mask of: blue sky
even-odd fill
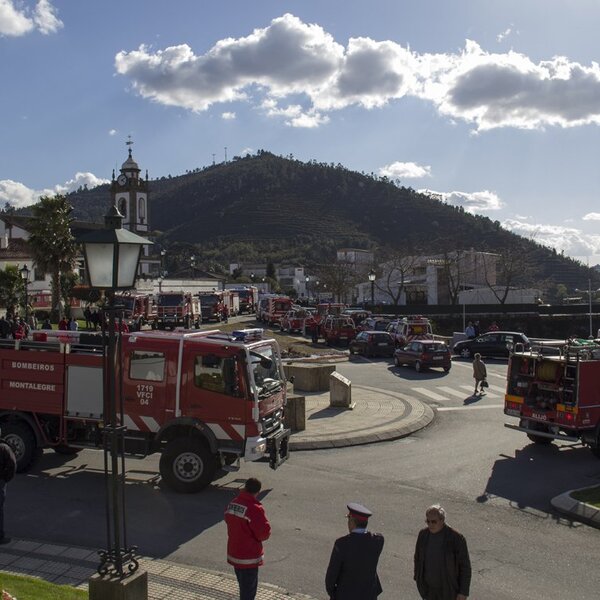
[[[23,207],[43,194],[102,184],[125,159],[127,135],[133,136],[135,158],[153,179],[224,160],[226,146],[228,158],[261,149],[306,160],[339,163],[355,170],[380,174],[501,222],[507,228],[592,264],[600,263],[600,65],[600,3],[595,0],[421,0],[414,2],[395,0],[226,0],[218,3],[201,0],[141,0],[89,2],[78,0],[0,0],[0,153],[0,201]]]

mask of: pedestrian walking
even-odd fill
[[[384,535],[367,531],[368,519],[372,516],[372,512],[361,504],[351,503],[347,505],[348,511],[347,517],[348,535],[340,538],[335,541],[325,579],[326,590],[331,600],[376,600],[377,596],[383,592],[377,572],[378,561],[384,545]]]
[[[90,330],[92,326],[91,314],[92,314],[90,309],[88,305],[84,310],[83,313],[85,321],[85,326],[86,330]]]
[[[476,353],[474,358],[473,365],[473,377],[475,380],[475,386],[474,395],[477,395],[478,387],[479,387],[481,393],[483,393],[485,387],[487,387],[487,373],[486,366],[481,359],[481,353]]]
[[[233,566],[239,584],[240,600],[255,600],[258,584],[258,569],[263,563],[264,550],[262,542],[270,538],[271,527],[261,503],[258,498],[262,485],[257,478],[249,478],[245,483],[244,488],[239,495],[230,502],[225,512],[225,518],[228,532],[227,555],[227,562]]]
[[[426,511],[426,527],[419,532],[414,555],[414,577],[420,596],[425,600],[466,600],[469,594],[471,575],[471,564],[466,541],[463,535],[446,524],[446,511],[439,505],[432,505]]]
[[[473,325],[473,326],[475,337],[478,337],[480,334],[481,333],[480,324],[479,320],[476,320]]]
[[[224,305],[223,312],[223,318],[225,323],[228,323],[229,313],[229,309],[227,305]]]
[[[7,484],[14,478],[16,471],[16,461],[14,453],[10,446],[4,440],[0,439],[0,544],[7,544],[12,540],[5,535],[4,520],[4,507],[6,496],[6,492]]]

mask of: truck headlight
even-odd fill
[[[264,441],[259,443],[253,448],[253,452],[257,454],[263,454],[265,453],[267,449],[267,445],[266,441]]]

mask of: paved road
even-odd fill
[[[245,465],[240,473],[226,475],[203,494],[191,496],[176,495],[153,484],[158,458],[129,462],[128,504],[130,541],[139,545],[144,554],[225,571],[225,529],[221,520],[223,507],[248,475],[262,477],[266,488],[264,502],[274,527],[273,538],[267,545],[267,563],[261,573],[263,580],[324,599],[322,580],[334,537],[345,533],[345,501],[362,501],[375,511],[372,526],[387,535],[380,574],[385,590],[379,600],[418,599],[412,582],[411,563],[416,533],[423,524],[424,507],[439,500],[448,509],[449,521],[467,535],[474,567],[472,598],[484,600],[561,600],[575,596],[580,600],[597,599],[597,556],[599,531],[561,519],[550,510],[549,499],[564,489],[596,483],[600,478],[600,463],[584,448],[537,448],[518,433],[504,429],[501,405],[505,362],[488,363],[490,392],[479,401],[468,404],[472,383],[470,363],[457,361],[448,375],[433,372],[418,374],[407,368],[395,369],[385,360],[368,361],[360,358],[338,365],[338,371],[359,383],[413,395],[439,409],[438,419],[424,431],[403,440],[353,448],[296,453],[287,465],[272,473],[265,464]],[[48,453],[36,471],[9,486],[8,517],[11,533],[25,538],[102,547],[104,540],[104,505],[100,452],[86,451],[72,460]]]

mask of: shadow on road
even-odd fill
[[[551,445],[541,446],[532,443],[514,452],[514,456],[503,455],[495,462],[484,491],[476,500],[480,503],[484,503],[496,496],[509,500],[513,508],[525,511],[531,508],[546,514],[563,523],[567,522],[555,512],[550,503],[552,498],[568,490],[597,484],[600,477],[600,461],[594,457],[587,448],[581,447]]]
[[[421,381],[442,379],[448,376],[448,373],[437,369],[427,369],[417,373],[414,368],[405,366],[397,367],[391,364],[388,369],[389,373],[400,379],[410,381]]]
[[[6,528],[13,537],[104,549],[106,543],[105,484],[103,469],[85,464],[59,466],[63,462],[46,453],[42,464],[28,473],[18,475],[10,484],[5,507]],[[245,479],[237,478],[231,479],[231,474],[219,473],[230,476],[221,484],[218,479],[202,492],[195,494],[178,494],[161,485],[155,472],[146,470],[152,468],[143,462],[127,461],[126,518],[128,538],[136,544],[142,554],[165,557],[222,520],[226,505],[241,489]],[[269,493],[268,489],[263,491],[263,496]]]

